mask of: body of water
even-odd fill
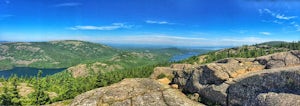
[[[196,52],[187,52],[187,53],[176,55],[173,56],[170,60],[171,62],[175,62],[183,60],[193,56],[196,56],[202,53]]]
[[[56,73],[60,72],[66,69],[67,68],[51,69],[40,69],[36,68],[22,67],[15,67],[15,68],[8,70],[4,70],[0,71],[0,77],[5,76],[3,77],[8,78],[12,75],[15,74],[19,77],[24,76],[28,77],[32,76],[36,76],[39,70],[42,70],[42,76],[52,75]]]

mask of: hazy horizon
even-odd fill
[[[300,40],[300,2],[296,0],[233,0],[229,1],[211,0],[189,0],[185,1],[177,0],[117,0],[113,1],[103,0],[53,0],[49,1],[39,0],[0,0],[0,41],[41,41],[64,40],[81,40],[107,44],[152,45],[159,45],[192,47],[196,46],[203,47],[238,46],[248,44],[253,44],[271,41],[296,41]]]

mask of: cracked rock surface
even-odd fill
[[[268,98],[279,99],[284,102],[285,98],[284,97],[292,99],[299,98],[296,96],[289,96],[292,95],[300,95],[300,51],[295,50],[295,51],[276,53],[273,54],[255,58],[243,58],[225,59],[208,64],[195,66],[195,68],[190,69],[172,70],[174,74],[174,78],[172,83],[179,85],[179,88],[186,92],[193,93],[199,93],[203,97],[217,103],[230,106],[235,105],[242,105],[251,106],[264,105],[264,103],[268,103],[269,100],[259,100],[262,102],[257,103],[259,95],[265,93],[272,92],[281,93],[285,93],[289,95],[282,95],[276,97],[272,95]],[[298,105],[300,105],[300,103],[294,102]]]
[[[176,89],[173,89],[168,86],[170,85],[165,85],[160,83],[155,80],[146,78],[135,78],[133,79],[125,79],[118,83],[114,84],[110,86],[100,88],[89,91],[78,96],[72,101],[71,106],[87,106],[85,105],[92,106],[100,106],[104,105],[117,106],[202,106],[204,105],[193,101],[189,99],[182,93]]]
[[[299,106],[300,102],[300,97],[299,95],[283,93],[278,93],[271,92],[267,93],[263,93],[257,96],[257,98],[256,105],[263,106]]]

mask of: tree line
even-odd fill
[[[154,68],[158,66],[166,66],[171,64],[169,63],[164,63],[160,64],[137,67],[129,68],[126,69],[113,71],[96,73],[86,77],[73,78],[71,74],[66,71],[49,76],[41,77],[42,72],[41,70],[37,73],[36,77],[19,77],[15,75],[12,76],[7,79],[3,78],[0,78],[0,81],[3,85],[2,89],[2,93],[0,96],[0,105],[42,105],[49,104],[55,102],[74,98],[76,96],[87,91],[100,87],[104,87],[109,85],[120,81],[125,78],[144,78],[149,77],[152,73]],[[34,91],[25,97],[21,97],[19,93],[18,89],[17,89],[20,83],[27,83],[28,86],[33,87]],[[47,92],[53,92],[57,93],[57,97],[51,98]]]

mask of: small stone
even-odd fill
[[[172,84],[171,87],[175,89],[178,89],[180,87],[176,84]]]

